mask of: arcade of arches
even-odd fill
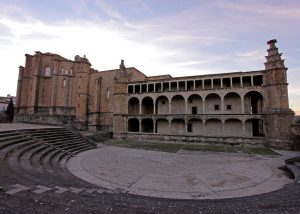
[[[222,95],[215,93],[210,93],[205,96],[198,94],[191,94],[187,96],[184,94],[176,94],[170,97],[166,95],[161,95],[156,97],[146,96],[141,97],[135,96],[129,98],[128,105],[128,118],[127,122],[128,132],[153,133],[168,135],[188,135],[211,136],[251,137],[264,136],[264,122],[262,117],[263,109],[263,95],[257,91],[250,91],[242,95],[235,92],[230,92],[226,94]]]

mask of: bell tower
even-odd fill
[[[276,46],[277,40],[273,39],[268,41],[269,48],[267,49],[267,53],[265,65],[264,86],[266,88],[266,92],[265,101],[264,105],[267,116],[268,115],[265,121],[267,129],[266,132],[266,137],[273,139],[289,140],[290,136],[291,125],[293,124],[294,117],[294,113],[289,107],[288,95],[287,70],[284,63],[284,59],[281,58],[282,54],[278,52],[278,48]]]

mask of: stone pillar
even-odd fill
[[[253,83],[253,76],[251,76],[251,86],[255,85]]]
[[[139,133],[143,132],[142,131],[142,126],[141,119],[139,119]]]
[[[240,78],[240,86],[243,87],[243,83],[242,76]]]
[[[173,102],[169,101],[168,104],[169,102],[169,114],[171,114],[171,107],[172,109],[171,103]]]
[[[205,99],[204,97],[203,104],[203,114],[205,114]]]
[[[156,133],[156,120],[153,120],[153,133]]]
[[[142,112],[142,102],[139,102],[139,113],[141,116]]]
[[[230,78],[230,88],[232,88],[233,87],[232,78],[231,76]]]
[[[153,113],[155,116],[156,112],[156,101],[153,101]]]
[[[224,97],[222,97],[221,100],[221,112],[223,115],[224,111]]]
[[[223,79],[222,78],[220,79],[221,83],[221,88],[223,88]]]
[[[185,114],[188,114],[188,109],[187,100],[185,100]]]
[[[244,97],[241,97],[241,104],[242,110],[242,114],[245,114],[245,108],[244,101]]]
[[[243,131],[242,136],[245,137],[245,121],[243,121],[242,124],[242,133]]]

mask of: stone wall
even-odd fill
[[[114,133],[114,138],[119,139],[124,139],[144,141],[161,142],[159,143],[168,142],[175,142],[182,143],[180,142],[189,143],[200,143],[213,144],[217,144],[221,143],[222,144],[235,145],[246,146],[244,145],[257,146],[262,146],[266,144],[266,143],[265,139],[261,138],[251,138],[229,137],[219,137],[197,136],[188,136],[157,134],[135,133],[117,133],[119,134]]]

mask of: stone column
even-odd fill
[[[243,131],[242,136],[245,137],[245,133],[246,135],[245,130],[245,122],[243,120],[242,125],[242,133]]]
[[[185,114],[188,114],[188,109],[187,100],[185,100]]]
[[[244,97],[241,97],[241,104],[242,110],[242,114],[245,114],[244,103]]]
[[[243,83],[242,76],[240,78],[240,86],[243,87]]]
[[[139,119],[139,133],[143,132],[142,131],[142,128],[141,119]]]
[[[142,102],[139,102],[139,113],[141,116],[142,112]]]
[[[156,112],[156,101],[154,101],[153,104],[153,113],[155,116]]]
[[[153,120],[153,133],[156,133],[156,130],[155,132],[156,128],[156,120]]]
[[[225,111],[224,110],[224,97],[222,97],[221,100],[221,112],[223,115]]]

